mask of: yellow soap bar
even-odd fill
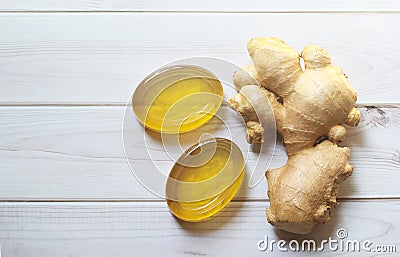
[[[244,173],[244,160],[243,155],[238,146],[229,140],[222,138],[213,138],[198,143],[187,150],[178,160],[171,170],[167,181],[166,190],[167,203],[172,213],[177,217],[182,220],[194,222],[203,220],[210,217],[218,212],[226,206],[235,195],[239,188],[243,179]]]
[[[180,133],[190,131],[201,126],[211,119],[218,110],[222,102],[223,96],[223,89],[221,84],[217,77],[209,71],[201,67],[189,65],[178,65],[164,68],[153,73],[143,80],[134,93],[132,100],[132,105],[135,113],[139,121],[146,127],[154,131],[165,133]]]

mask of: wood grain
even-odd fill
[[[400,79],[400,16],[395,13],[263,13],[117,13],[88,14],[84,13],[1,13],[0,18],[0,99],[0,105],[59,104],[124,104],[129,98],[136,85],[148,74],[160,66],[177,59],[196,56],[215,57],[230,61],[240,66],[249,64],[250,60],[246,51],[246,41],[257,36],[277,36],[284,39],[299,52],[305,44],[316,44],[324,47],[332,54],[334,63],[342,67],[353,83],[359,94],[359,103],[399,103],[400,87],[398,86]]]
[[[323,2],[315,0],[301,0],[297,1],[283,0],[279,1],[265,0],[256,0],[249,3],[245,3],[239,0],[224,0],[216,2],[209,0],[198,1],[192,0],[179,1],[177,0],[164,1],[158,0],[142,1],[138,0],[112,0],[102,1],[96,0],[74,1],[62,0],[64,1],[38,0],[34,1],[24,0],[15,1],[9,0],[3,0],[0,4],[0,11],[99,11],[140,11],[144,12],[159,11],[200,12],[341,12],[380,11],[392,12],[400,10],[400,4],[394,0],[354,0],[350,1],[342,0],[328,0]]]
[[[231,203],[218,215],[204,222],[198,223],[188,223],[180,222],[173,218],[164,202],[146,203],[0,203],[0,242],[3,256],[76,256],[165,256],[170,257],[205,256],[209,257],[224,256],[264,256],[272,254],[280,256],[288,253],[281,252],[275,247],[274,251],[260,252],[257,247],[258,241],[268,236],[268,240],[297,240],[300,244],[306,239],[314,239],[319,245],[322,240],[330,238],[337,239],[336,232],[339,228],[347,229],[348,240],[370,240],[374,247],[378,244],[393,244],[400,252],[400,242],[398,236],[400,229],[399,205],[397,201],[346,201],[333,210],[333,217],[327,224],[318,226],[310,235],[300,236],[276,230],[266,222],[265,213],[268,203],[264,202],[239,202]],[[304,256],[336,256],[340,254],[354,256],[377,254],[372,252],[337,252],[326,249],[325,252],[290,252],[294,254]]]
[[[87,199],[98,200],[148,200],[157,198],[141,186],[132,175],[125,159],[122,138],[123,119],[125,111],[124,107],[113,106],[91,107],[0,107],[0,157],[1,163],[0,200],[83,200]],[[351,178],[342,184],[340,198],[367,198],[400,197],[397,183],[400,169],[399,145],[400,131],[400,108],[376,108],[371,106],[367,108],[362,108],[362,121],[358,128],[350,128],[344,145],[351,146],[351,164],[355,166],[355,170]],[[133,155],[129,155],[135,169],[150,169],[153,165],[143,142],[139,140],[143,135],[143,128],[136,120],[129,131],[135,138],[135,142],[126,142],[135,146]],[[251,151],[248,159],[246,178],[235,200],[245,200],[266,199],[266,180],[251,190],[247,185],[252,169],[255,165],[258,154]],[[225,105],[217,114],[225,120],[235,141],[241,146],[248,147],[244,140],[245,128],[240,117]],[[146,132],[151,156],[162,171],[167,173],[174,163],[165,154],[160,139],[151,132]],[[204,132],[211,132],[224,137],[231,137],[218,120],[214,119],[194,133],[186,136],[181,140],[197,138]],[[283,146],[278,144],[271,167],[279,167],[285,163],[286,157]],[[190,145],[190,139],[184,148]]]

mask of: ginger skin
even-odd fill
[[[314,147],[305,149],[294,155],[289,156],[288,163],[291,165],[286,165],[279,169],[269,170],[266,174],[268,182],[268,193],[270,200],[270,207],[267,211],[268,221],[280,229],[295,233],[304,234],[309,234],[316,223],[326,223],[330,218],[330,209],[337,204],[336,197],[339,183],[351,175],[353,168],[348,162],[350,155],[350,150],[345,147],[339,147],[326,140]]]
[[[262,135],[265,129],[261,126],[260,115],[255,115],[255,109],[259,109],[261,101],[254,101],[252,95],[258,95],[263,94],[269,101],[274,113],[277,131],[282,136],[289,159],[286,165],[278,169],[265,171],[268,181],[268,195],[270,199],[270,207],[267,212],[268,221],[279,228],[290,232],[302,234],[310,233],[315,224],[328,222],[330,215],[330,208],[336,204],[336,196],[338,192],[338,183],[350,176],[353,169],[349,164],[350,149],[335,145],[343,140],[346,134],[346,129],[341,125],[357,126],[360,120],[360,113],[355,107],[357,96],[353,87],[340,68],[332,65],[330,56],[324,49],[316,46],[306,46],[300,55],[280,39],[272,38],[257,38],[250,40],[247,47],[254,64],[236,72],[233,77],[234,85],[241,91],[227,103],[247,120],[247,138],[249,143],[259,143],[263,140]],[[320,138],[329,138],[322,142],[316,145]],[[304,71],[300,63],[301,57],[304,61]]]

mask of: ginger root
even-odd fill
[[[282,136],[288,157],[288,163],[279,169],[267,170],[266,175],[268,182],[268,194],[270,201],[270,207],[267,212],[268,221],[279,228],[290,232],[302,234],[310,233],[315,224],[327,222],[330,218],[330,208],[336,204],[336,196],[338,192],[338,184],[352,174],[353,167],[349,163],[350,149],[335,145],[344,139],[347,130],[341,125],[357,126],[360,120],[360,112],[354,107],[357,99],[356,92],[346,76],[339,67],[333,66],[329,54],[322,48],[315,46],[306,46],[300,55],[280,39],[272,38],[256,38],[249,41],[247,47],[254,64],[236,72],[233,76],[234,85],[241,91],[227,103],[247,120],[247,139],[249,143],[262,143],[264,129],[261,124],[259,115],[255,115],[255,111],[263,102],[252,96],[263,94],[269,101],[274,113],[277,131]],[[301,58],[305,62],[302,68]]]

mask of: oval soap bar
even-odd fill
[[[167,181],[166,190],[167,203],[173,215],[182,220],[187,221],[200,221],[210,217],[218,212],[226,206],[234,196],[240,187],[244,174],[244,157],[238,146],[229,140],[222,138],[213,138],[202,141],[188,149],[178,160],[171,170]]]
[[[223,90],[222,85],[215,75],[206,69],[197,66],[187,65],[179,65],[162,68],[152,73],[143,80],[135,90],[132,100],[133,109],[138,119],[145,127],[157,132],[166,133],[180,133],[190,131],[199,127],[204,124],[212,118],[218,110],[222,102],[223,96]]]

